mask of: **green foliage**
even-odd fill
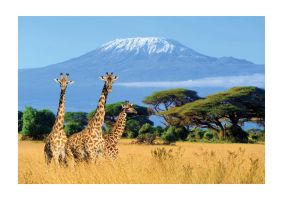
[[[240,126],[232,126],[228,128],[227,131],[228,140],[232,142],[234,142],[247,143],[248,141],[248,133],[243,130]]]
[[[151,105],[155,112],[158,112],[170,109],[170,108],[183,105],[189,102],[192,102],[200,98],[195,91],[191,90],[183,89],[180,88],[176,89],[165,90],[157,92],[156,92],[151,95],[146,97],[143,101],[146,104]],[[169,116],[163,115],[164,114],[159,114],[159,116],[163,117],[163,118],[168,126],[168,124],[173,125],[177,125],[179,124],[179,120],[177,118],[173,119]]]
[[[145,123],[145,125],[144,123],[140,129],[139,128],[137,139],[138,142],[141,143],[153,144],[154,140],[155,140],[156,136],[154,133],[154,129],[151,124],[147,123]]]
[[[18,132],[20,133],[22,129],[23,121],[23,112],[19,111],[18,112]]]
[[[69,135],[79,132],[84,129],[88,122],[87,117],[87,113],[83,112],[67,112],[65,115],[65,125],[64,129],[66,134]]]
[[[165,143],[171,143],[176,142],[178,138],[177,139],[175,131],[176,127],[172,126],[170,126],[164,133],[161,138]]]
[[[141,133],[143,134],[139,134],[136,139],[137,139],[137,142],[140,143],[153,144],[155,139],[156,139],[156,138],[155,134],[151,134]]]
[[[229,133],[229,137],[236,137],[232,140],[240,142],[246,142],[247,138],[245,132],[241,129],[240,124],[246,121],[251,121],[255,119],[259,120],[264,120],[265,96],[265,90],[255,87],[235,87],[226,91],[215,94],[209,96],[204,99],[200,99],[193,102],[188,103],[180,107],[173,108],[167,111],[162,112],[159,114],[169,116],[174,118],[182,119],[182,125],[194,125],[203,128],[207,128],[218,132],[219,133],[225,133],[227,125],[231,126]],[[223,139],[227,136],[221,135],[222,139]]]
[[[83,130],[84,126],[81,125],[81,124],[74,122],[70,122],[65,125],[64,130],[65,132],[68,136],[81,131]]]
[[[175,106],[179,106],[184,104],[190,102],[194,101],[200,98],[197,94],[197,92],[196,91],[179,88],[177,89],[175,89],[165,90],[153,93],[151,96],[146,97],[143,101],[145,104],[156,105],[163,103],[165,107]]]
[[[23,125],[21,133],[25,135],[30,135],[36,131],[36,118],[37,110],[32,108],[33,107],[26,107],[25,111],[23,113]]]
[[[247,130],[248,135],[248,139],[249,143],[253,143],[264,142],[265,140],[265,134],[264,130],[254,128],[252,129]]]
[[[204,135],[204,139],[209,140],[209,141],[213,139],[214,135],[214,134],[209,131],[206,131]]]
[[[55,115],[50,111],[45,109],[43,110],[38,110],[34,109],[31,107],[27,107],[23,113],[23,124],[22,133],[31,137],[34,139],[43,139],[47,134],[51,132],[53,124],[54,124],[55,120]]]
[[[153,113],[146,107],[145,107],[134,104],[134,107],[137,112],[137,115],[132,114],[128,114],[125,130],[125,135],[130,138],[137,138],[139,129],[144,125],[142,124],[148,123],[153,126],[153,122],[149,120],[149,116]],[[121,112],[123,102],[118,102],[111,104],[107,104],[105,110],[106,111],[105,118],[105,122],[106,126],[109,131],[114,125],[120,112]],[[87,115],[88,120],[89,119],[95,115],[96,110],[94,110]]]
[[[154,129],[154,134],[159,137],[161,136],[164,131],[164,129],[160,126],[156,126]]]
[[[197,141],[196,137],[196,133],[192,132],[188,135],[187,140],[191,142],[196,142]]]
[[[139,134],[153,134],[154,129],[151,124],[147,123],[145,123],[139,130]]]
[[[177,138],[182,140],[186,140],[187,137],[189,133],[187,129],[183,126],[176,126],[174,131],[176,132],[174,133],[176,137]]]
[[[83,126],[87,125],[88,121],[87,117],[87,113],[85,112],[66,112],[65,117],[65,123],[71,123],[75,122],[82,125]]]

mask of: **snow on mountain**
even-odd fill
[[[116,39],[106,43],[94,50],[78,57],[59,63],[40,68],[32,69],[19,69],[19,109],[21,110],[28,105],[38,108],[45,108],[56,109],[58,97],[58,86],[52,80],[57,77],[60,72],[68,72],[75,83],[68,90],[67,109],[72,110],[91,111],[96,105],[98,96],[103,83],[97,78],[107,72],[114,72],[119,78],[109,98],[108,103],[110,103],[127,99],[136,103],[141,103],[143,98],[153,92],[164,88],[137,88],[119,86],[119,83],[144,82],[164,82],[168,83],[173,82],[178,86],[179,81],[194,80],[201,80],[208,77],[228,77],[245,76],[256,74],[264,74],[264,65],[258,65],[246,60],[229,57],[216,58],[199,53],[174,40],[160,37],[139,37],[135,38]],[[221,90],[221,87],[215,88],[209,87],[209,93],[207,88],[203,87],[196,90],[202,95]],[[224,84],[222,90],[226,89]]]
[[[208,57],[206,56],[201,54],[189,48],[174,40],[161,37],[135,37],[137,38],[116,39],[106,43],[102,45],[99,49],[99,50],[103,52],[120,53],[133,53],[136,55],[140,53],[147,54],[147,55],[160,54],[179,54],[179,56],[189,56],[197,58],[204,57]]]

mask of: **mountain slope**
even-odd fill
[[[257,65],[245,60],[228,57],[217,58],[201,54],[185,46],[174,40],[164,38],[150,37],[144,38],[134,38],[118,39],[111,41],[92,51],[81,56],[56,64],[41,68],[31,69],[19,69],[19,109],[23,109],[24,106],[29,105],[40,108],[48,108],[56,110],[59,87],[52,81],[61,72],[69,72],[72,78],[76,83],[68,88],[67,97],[67,104],[66,108],[70,110],[83,110],[88,111],[95,108],[98,97],[103,83],[97,78],[107,72],[113,72],[119,76],[118,82],[135,82],[158,81],[182,81],[209,77],[226,76],[250,75],[255,73],[264,74],[264,65]],[[158,89],[154,88],[142,88],[138,89],[119,86],[117,85],[113,88],[113,93],[109,95],[109,102],[118,101],[128,99],[138,103],[147,95]],[[203,95],[220,89],[212,88],[208,91],[203,87],[200,91]]]

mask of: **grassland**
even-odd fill
[[[119,145],[120,151],[120,157],[117,161],[113,162],[101,160],[96,164],[81,164],[73,168],[66,168],[53,166],[47,167],[44,162],[43,149],[43,142],[19,141],[18,150],[18,182],[22,184],[43,183],[64,183],[68,184],[77,183],[138,183],[211,183],[233,183],[237,184],[244,183],[254,183],[261,184],[265,182],[265,153],[263,144],[214,144],[179,142],[174,146],[150,145],[144,145],[130,144],[130,140],[121,140]]]

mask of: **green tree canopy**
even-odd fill
[[[143,101],[146,104],[151,105],[155,112],[167,111],[171,108],[181,106],[189,102],[192,102],[201,98],[198,96],[196,91],[179,88],[177,89],[164,90],[162,91],[156,92],[151,95],[146,97]],[[178,119],[177,122],[175,117],[175,122],[171,117],[164,115],[159,115],[164,119],[166,123],[165,122],[166,125],[178,123]]]
[[[22,129],[23,119],[22,120],[23,114],[23,112],[19,111],[18,112],[18,132],[20,133]]]
[[[71,134],[79,132],[84,129],[88,122],[87,117],[87,113],[85,112],[67,112],[65,115],[65,125],[64,129],[67,135],[71,135]]]
[[[252,119],[256,117],[264,120],[265,100],[265,90],[255,87],[235,87],[223,92],[221,92],[193,102],[188,103],[180,107],[176,107],[164,112],[161,112],[162,115],[167,115],[180,118],[183,124],[190,124],[198,126],[215,130],[221,133],[221,137],[225,137],[226,128],[230,127],[232,131],[233,130],[241,131],[240,127],[243,123]],[[239,138],[239,140],[244,140],[244,138]]]
[[[41,110],[37,110],[31,107],[27,107],[23,113],[23,124],[22,133],[31,137],[34,139],[41,139],[46,135],[51,132],[53,126],[55,121],[55,117],[54,113],[49,110],[45,109]]]

